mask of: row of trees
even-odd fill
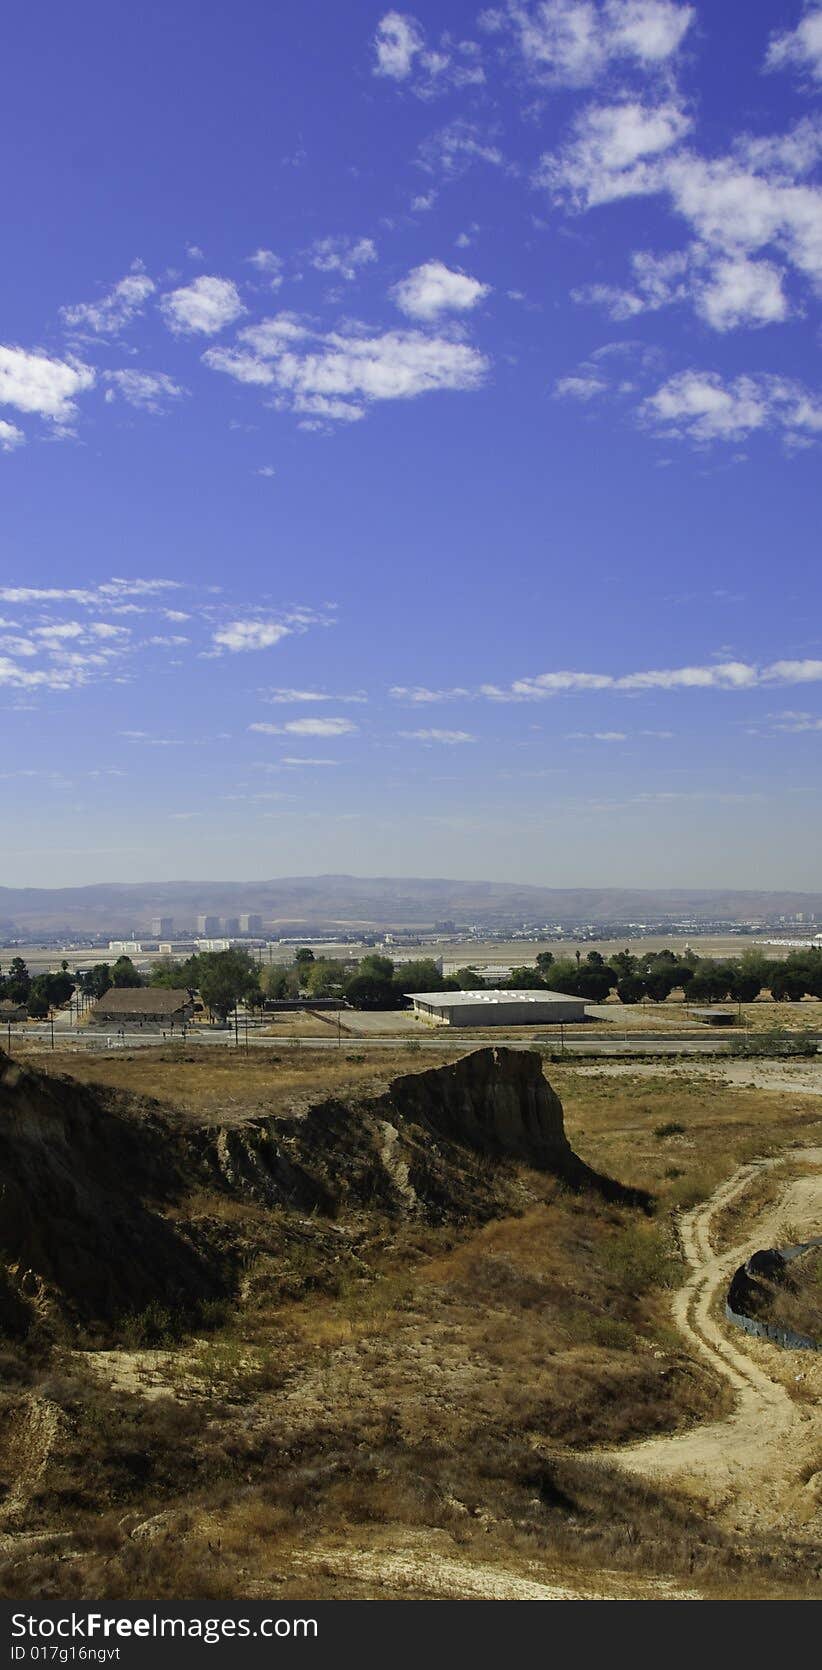
[[[422,958],[396,966],[389,957],[370,952],[353,966],[339,960],[316,957],[308,947],[298,951],[293,966],[258,965],[247,950],[236,948],[227,951],[196,954],[179,963],[166,958],[154,964],[147,982],[126,955],[71,975],[64,961],[59,972],[31,976],[22,958],[14,958],[6,975],[0,974],[0,998],[24,1005],[32,1018],[40,1018],[68,1002],[75,991],[88,1001],[97,1001],[111,986],[136,987],[145,984],[183,989],[198,995],[211,1013],[225,1018],[241,1001],[251,1008],[261,1008],[268,999],[339,997],[358,1009],[392,1009],[405,1006],[412,992],[507,988],[552,990],[602,1003],[614,990],[622,1003],[663,1002],[680,989],[689,1003],[752,1002],[765,990],[776,1001],[799,1001],[806,996],[822,999],[822,949],[795,950],[784,961],[770,961],[756,951],[721,961],[669,950],[636,954],[626,949],[607,961],[596,951],[570,959],[555,959],[551,952],[540,953],[534,966],[514,968],[505,980],[490,983],[469,965],[444,978],[433,959]]]

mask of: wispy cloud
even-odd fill
[[[343,236],[330,236],[317,241],[313,246],[310,257],[312,266],[319,271],[335,273],[347,281],[352,281],[357,275],[360,268],[376,261],[377,251],[373,240],[367,237],[354,238]]]
[[[486,79],[478,43],[466,39],[455,41],[449,33],[443,33],[435,45],[429,45],[424,31],[417,18],[391,9],[378,23],[374,38],[373,74],[407,87],[420,99],[431,99],[453,88],[481,85]]]
[[[404,686],[399,685],[390,687],[389,694],[395,700],[421,705],[471,697],[473,692],[465,687],[454,687],[438,689],[421,686]]]
[[[738,661],[729,661],[664,669],[653,669],[620,674],[563,670],[548,672],[517,680],[507,687],[488,685],[480,686],[481,694],[495,701],[545,700],[566,693],[609,691],[634,693],[653,690],[703,690],[743,691],[765,686],[798,684],[822,681],[822,660],[808,658],[779,660],[763,665]]]
[[[351,735],[358,730],[358,726],[351,721],[342,717],[326,718],[318,717],[297,719],[278,724],[262,721],[251,723],[248,728],[253,732],[276,735],[288,734],[298,736],[311,736],[329,738]]]
[[[4,420],[0,420],[0,450],[10,452],[25,443],[25,434],[19,427]]]
[[[72,329],[80,328],[98,336],[117,336],[143,312],[148,299],[157,287],[143,269],[138,266],[97,301],[67,306],[60,311],[65,324]]]
[[[156,413],[164,410],[172,403],[182,398],[186,391],[165,373],[141,371],[130,369],[103,372],[104,381],[109,385],[106,396],[107,401],[113,400],[117,394],[131,406]]]
[[[257,651],[273,647],[290,633],[290,627],[280,622],[253,619],[233,620],[213,633],[213,643],[218,649],[233,652]]]
[[[534,0],[529,4],[519,0],[509,0],[506,5],[489,9],[480,16],[481,26],[490,34],[512,36],[525,68],[534,80],[551,87],[583,88],[591,85],[605,76],[613,67],[651,72],[665,67],[678,51],[695,17],[694,7],[669,0]]]
[[[308,704],[332,702],[351,703],[365,703],[368,699],[366,693],[361,691],[349,694],[334,694],[318,690],[284,687],[277,687],[261,693],[264,700],[273,704]]]
[[[357,421],[371,402],[413,398],[433,391],[474,389],[480,385],[488,370],[488,361],[480,351],[463,342],[411,330],[385,332],[375,336],[353,330],[316,335],[287,315],[268,320],[242,334],[240,348],[209,348],[203,358],[209,368],[227,374],[240,383],[272,388],[308,428],[326,422]]]
[[[475,736],[463,730],[453,730],[434,728],[425,728],[412,731],[403,731],[398,734],[405,739],[437,744],[454,745],[473,742],[477,740]]]
[[[795,29],[775,34],[771,38],[768,49],[765,68],[772,71],[790,68],[797,68],[808,73],[813,80],[822,81],[822,7],[806,1],[806,12]]]

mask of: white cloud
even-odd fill
[[[276,475],[276,469],[270,465],[265,465],[257,468],[255,472],[258,476],[268,479],[274,478]]]
[[[822,682],[822,659],[782,660],[762,665],[738,661],[729,661],[673,668],[638,671],[621,674],[564,670],[549,672],[517,680],[507,687],[486,685],[479,692],[493,701],[546,700],[563,694],[608,691],[630,693],[655,690],[673,691],[682,690],[748,691],[761,687]]]
[[[257,351],[252,354],[232,349],[210,349],[203,357],[206,364],[243,382],[275,387],[297,413],[323,421],[355,421],[363,416],[363,402],[411,398],[433,390],[477,388],[488,370],[488,362],[479,351],[463,343],[414,331],[389,331],[375,337],[356,333],[354,328],[311,338],[308,346],[288,346],[289,337],[276,328],[276,319],[241,333]]]
[[[606,0],[600,5],[591,0],[543,0],[529,5],[510,0],[506,12],[498,11],[485,15],[485,23],[497,32],[507,27],[514,31],[522,58],[532,76],[552,86],[579,87],[592,85],[615,64],[651,71],[667,63],[678,50],[695,16],[693,7],[666,0]]]
[[[167,403],[183,397],[185,390],[164,373],[126,369],[117,371],[108,371],[103,373],[104,380],[110,385],[106,398],[113,399],[116,391],[129,405],[154,412],[160,412]]]
[[[291,628],[279,622],[250,619],[233,621],[213,633],[213,643],[220,650],[225,649],[232,652],[256,651],[272,647],[290,633]]]
[[[822,403],[795,381],[768,374],[741,376],[724,382],[718,373],[690,370],[672,377],[643,403],[643,419],[672,436],[702,442],[716,440],[739,441],[757,430],[781,429],[789,434],[822,435]]]
[[[805,15],[794,30],[774,35],[769,44],[765,67],[769,70],[776,70],[795,67],[807,70],[814,79],[822,82],[822,7],[812,4],[807,7]]]
[[[503,167],[505,160],[501,151],[477,125],[463,119],[458,119],[428,138],[419,149],[418,165],[429,173],[439,172],[447,179],[456,179],[475,163],[482,161],[496,167]]]
[[[676,303],[690,301],[698,315],[715,330],[724,331],[744,325],[759,326],[783,321],[790,312],[779,269],[768,261],[753,262],[742,253],[714,259],[704,245],[694,245],[690,249],[658,255],[641,250],[631,256],[635,287],[629,290],[597,283],[572,292],[574,301],[604,306],[613,320],[621,321]]]
[[[431,260],[411,270],[406,277],[393,287],[392,294],[399,309],[409,317],[428,322],[434,321],[444,313],[450,311],[462,312],[472,310],[490,291],[490,286],[460,271],[449,269],[441,260]]]
[[[364,692],[342,695],[313,690],[285,687],[278,687],[265,692],[264,699],[271,704],[324,703],[329,701],[347,703],[363,703],[368,700]]]
[[[330,738],[352,734],[359,729],[352,721],[343,718],[305,718],[288,721],[281,725],[264,722],[254,722],[249,727],[250,731],[268,734],[288,734],[300,736],[314,736]]]
[[[8,452],[25,443],[25,434],[19,427],[4,420],[0,420],[0,450]]]
[[[392,10],[384,15],[377,27],[374,38],[375,58],[373,69],[375,75],[410,85],[412,91],[420,98],[430,99],[452,87],[462,87],[480,84],[486,79],[480,60],[480,49],[476,42],[468,40],[454,41],[450,34],[444,32],[435,47],[428,46],[422,27],[413,16]]]
[[[283,260],[272,251],[264,248],[259,248],[246,260],[260,273],[265,275],[269,280],[271,289],[277,289],[282,282]]]
[[[718,262],[708,283],[699,289],[696,302],[697,310],[714,329],[723,331],[743,325],[762,325],[780,322],[786,318],[789,310],[779,269],[768,261],[752,262],[743,255],[725,258]]]
[[[554,393],[559,398],[572,398],[583,402],[587,402],[606,392],[609,384],[595,374],[585,374],[583,375],[570,375],[557,380],[554,387]]]
[[[33,690],[37,689],[68,690],[88,682],[89,674],[85,668],[79,665],[67,666],[56,666],[44,669],[33,669],[21,668],[18,663],[4,655],[0,655],[0,685],[12,688]]]
[[[621,743],[628,740],[628,734],[621,731],[598,731],[594,732],[573,732],[567,734],[567,739],[583,741],[590,740],[601,742],[616,742]]]
[[[822,718],[807,712],[786,710],[779,714],[769,716],[769,728],[774,731],[794,734],[822,731]]]
[[[456,745],[476,741],[476,737],[470,733],[460,730],[450,730],[433,728],[410,731],[403,731],[398,734],[406,739],[449,745]]]
[[[289,767],[335,767],[339,765],[339,760],[327,758],[286,756],[281,759],[280,764]]]
[[[411,16],[390,10],[379,22],[374,39],[376,58],[373,74],[400,81],[407,79],[411,73],[415,58],[424,48],[424,35],[417,21]]]
[[[377,260],[377,249],[372,239],[364,237],[358,239],[342,236],[334,237],[330,236],[316,241],[312,248],[310,264],[319,271],[337,273],[348,282],[357,276],[359,268]]]
[[[576,117],[570,142],[559,152],[543,154],[537,171],[536,184],[548,187],[558,200],[568,200],[576,209],[586,209],[624,197],[658,191],[661,187],[657,159],[680,143],[691,126],[691,120],[678,102],[670,99],[653,106],[632,99],[605,106],[589,106]]]
[[[134,270],[123,278],[109,293],[96,302],[68,306],[61,309],[62,318],[69,327],[81,327],[99,336],[116,336],[143,312],[146,301],[156,289],[155,283],[141,270]]]
[[[240,317],[246,311],[235,282],[218,277],[204,275],[197,278],[190,284],[168,293],[161,300],[161,310],[168,328],[178,334],[215,334]]]
[[[93,386],[96,376],[92,368],[77,361],[65,361],[7,346],[0,346],[0,405],[12,405],[22,412],[37,413],[59,424],[64,424],[73,418],[76,411],[75,400],[78,395]]]
[[[391,686],[389,693],[392,698],[417,705],[423,705],[456,699],[469,697],[473,694],[469,689],[462,687],[453,687],[449,689],[432,689],[422,686]]]
[[[689,225],[697,241],[684,258],[697,293],[701,292],[700,269],[720,265],[719,287],[723,285],[721,263],[737,263],[772,247],[818,288],[822,286],[822,191],[800,179],[822,154],[822,123],[806,119],[784,134],[759,138],[742,135],[729,155],[708,159],[680,146],[691,121],[672,100],[652,108],[629,103],[589,108],[578,117],[568,145],[543,157],[535,180],[577,211],[631,196],[661,194]],[[786,315],[789,307],[780,298],[775,269],[762,262],[758,269],[737,267],[747,294],[739,315],[740,323],[763,323]],[[654,304],[653,293],[640,285],[637,292],[604,289],[582,299],[602,299],[624,317]],[[734,318],[720,307],[719,319]]]
[[[66,601],[78,603],[92,607],[111,607],[125,598],[137,596],[148,597],[159,592],[181,589],[179,582],[166,579],[126,578],[116,577],[90,588],[0,586],[0,601],[12,602],[25,605]]]

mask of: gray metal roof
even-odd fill
[[[432,1006],[451,1007],[481,1003],[489,1004],[514,1002],[528,1004],[542,1002],[578,1004],[585,1000],[579,997],[540,989],[534,990],[517,988],[506,990],[490,990],[486,989],[470,991],[460,990],[430,993],[413,993],[407,994],[412,1000],[426,1003]]]

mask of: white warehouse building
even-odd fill
[[[454,991],[409,994],[415,1015],[428,1022],[461,1027],[484,1027],[498,1025],[535,1025],[582,1021],[585,1017],[585,1001],[581,998],[551,991],[522,989],[494,990],[483,989],[476,991]]]

